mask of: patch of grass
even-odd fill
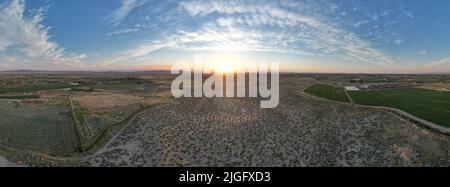
[[[115,84],[103,84],[89,85],[94,89],[108,90],[112,91],[126,91],[138,89],[141,84],[135,83],[117,83]]]
[[[315,84],[311,86],[304,90],[307,93],[320,97],[335,101],[344,102],[345,102],[349,103],[350,101],[345,92],[344,88],[331,86],[330,85],[322,84]]]
[[[31,150],[46,154],[62,156],[70,154],[76,151],[77,146],[77,141],[74,135],[75,130],[73,125],[73,121],[70,115],[70,108],[66,105],[50,105],[44,104],[34,105],[36,104],[30,105],[10,100],[0,100],[0,149],[5,150],[13,150],[18,152]]]
[[[396,89],[377,90],[367,91],[353,91],[349,93],[355,103],[357,104],[373,106],[383,106],[401,109],[418,117],[443,126],[450,127],[450,92],[445,92],[414,88],[400,88]]]
[[[14,96],[0,96],[0,99],[15,99],[19,100],[24,99],[37,99],[40,97],[37,95],[16,95]]]
[[[70,88],[77,87],[72,85],[66,84],[51,84],[49,85],[33,85],[20,87],[8,88],[0,88],[0,93],[18,93],[35,91],[48,90],[57,89]]]
[[[74,87],[70,89],[70,91],[74,91],[87,92],[93,92],[94,90],[93,88],[89,87]]]

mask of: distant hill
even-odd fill
[[[24,69],[22,70],[10,70],[0,71],[0,74],[7,75],[146,75],[171,74],[170,70],[159,70],[137,71],[54,71],[32,70],[28,70]],[[325,75],[450,75],[450,72],[431,72],[411,74],[412,73],[397,73],[399,74],[391,73],[362,73],[358,72],[352,73],[325,73],[303,72],[282,72],[280,73],[293,74],[305,74],[318,75],[322,74]]]
[[[170,74],[170,71],[166,70],[162,70],[140,71],[52,71],[32,70],[10,70],[6,71],[0,71],[0,74],[11,75],[89,75],[94,74],[99,75],[146,75],[165,74]]]

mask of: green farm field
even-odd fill
[[[77,143],[73,121],[70,114],[70,109],[68,105],[32,104],[25,104],[21,102],[9,100],[0,100],[0,146],[3,150],[20,151],[36,151],[52,155],[66,155],[75,152],[77,147]]]
[[[24,99],[37,99],[40,97],[37,95],[18,95],[6,96],[2,96],[1,94],[0,99],[17,99],[15,100]]]
[[[66,88],[70,88],[77,87],[67,84],[52,84],[48,85],[33,85],[20,87],[8,88],[0,88],[0,93],[18,93],[36,91],[46,90],[61,89]]]
[[[353,91],[349,93],[356,104],[375,106],[383,106],[401,109],[418,117],[443,126],[450,127],[450,92],[445,92],[429,90],[417,88],[400,88],[396,89],[377,90],[367,91]]]
[[[125,91],[134,90],[138,88],[142,85],[141,84],[133,83],[119,83],[115,84],[102,84],[90,85],[91,88],[96,89],[112,91]]]
[[[305,92],[313,95],[331,100],[343,102],[350,102],[350,101],[346,94],[344,90],[344,88],[336,87],[324,84],[315,84],[311,86],[304,90]]]

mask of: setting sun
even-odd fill
[[[236,71],[236,64],[234,62],[228,61],[220,61],[222,62],[217,62],[215,65],[214,71],[215,70],[216,72],[225,73],[231,73]]]

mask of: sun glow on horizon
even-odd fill
[[[237,71],[236,63],[235,63],[231,61],[219,61],[214,64],[214,71],[220,73],[233,73]]]
[[[239,54],[226,52],[220,52],[222,53],[217,53],[208,55],[203,59],[205,63],[205,64],[210,70],[215,72],[224,74],[229,73],[233,73],[241,71],[242,68],[240,68],[242,63],[246,61],[244,57]]]

